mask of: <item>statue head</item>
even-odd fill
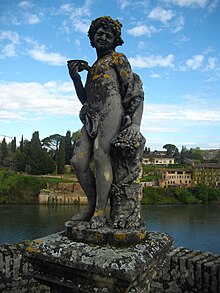
[[[92,47],[94,47],[94,41],[93,43],[94,36],[96,32],[100,27],[109,28],[111,29],[115,37],[115,40],[113,49],[114,49],[118,46],[122,45],[124,42],[121,37],[121,30],[122,24],[117,20],[113,20],[111,17],[107,16],[102,16],[104,17],[100,17],[92,21],[92,22],[89,29],[88,34],[90,41]]]

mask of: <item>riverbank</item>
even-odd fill
[[[24,204],[28,203],[59,204],[85,204],[86,200],[85,196],[79,184],[74,176],[47,175],[41,176],[31,176],[26,174],[22,174],[9,170],[0,170],[0,204]],[[154,187],[144,187],[142,193],[142,199],[141,201],[142,205],[155,204],[183,204],[206,203],[220,203],[220,189],[211,188],[205,185],[198,185],[191,188],[186,189],[182,187],[172,187],[168,188]]]
[[[211,188],[205,185],[198,185],[191,188],[185,189],[187,188],[177,187],[164,188],[158,187],[147,187],[143,188],[143,194],[141,203],[144,205],[153,204],[189,204],[220,203],[220,189]]]
[[[34,176],[23,174],[21,174],[11,170],[0,170],[0,204],[4,204],[9,203],[9,204],[20,203],[24,204],[27,203],[39,203],[39,195],[42,190],[47,190],[49,186],[55,190],[60,183],[67,183],[76,181],[75,177],[71,177],[57,176],[56,175],[52,176]]]

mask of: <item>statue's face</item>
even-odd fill
[[[99,51],[106,51],[112,49],[114,46],[115,38],[113,33],[111,29],[109,28],[100,27],[96,32],[94,36],[93,43],[94,43],[94,47]]]

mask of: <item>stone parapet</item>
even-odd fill
[[[49,288],[41,284],[36,281],[31,277],[30,278],[29,272],[31,272],[32,268],[31,264],[25,259],[21,253],[21,248],[24,244],[8,244],[0,245],[0,292],[5,293],[34,293],[38,292],[39,293],[45,293],[50,292]]]
[[[167,264],[160,273],[153,281],[151,284],[151,292],[154,293],[220,293],[220,255],[188,249],[183,247],[180,247],[173,250],[167,255],[168,257]]]
[[[172,244],[172,240],[167,234],[150,232],[142,243],[125,247],[118,247],[107,245],[93,245],[86,243],[73,241],[67,238],[64,233],[57,233],[41,239],[39,242],[31,242],[24,247],[24,254],[33,266],[32,276],[40,282],[50,287],[53,292],[70,292],[75,293],[82,292],[86,293],[91,292],[102,292],[111,293],[134,292],[145,293],[149,292],[152,279],[160,270],[166,259],[166,254],[170,251]]]
[[[156,271],[153,270],[152,276],[152,280],[149,285],[145,281],[146,289],[153,293],[201,293],[205,292],[212,293],[216,293],[220,292],[220,255],[188,249],[186,248],[181,247],[172,249],[168,252],[164,261],[164,265]],[[0,292],[5,293],[33,293],[50,293],[50,288],[41,284],[33,279],[30,275],[32,272],[32,266],[27,260],[21,252],[21,247],[24,247],[24,243],[18,244],[8,244],[0,245]],[[40,243],[37,239],[35,242],[32,241],[25,244],[31,254],[38,256],[38,248]],[[53,248],[58,262],[60,251]],[[85,264],[88,263],[88,255],[84,255],[84,260]],[[70,260],[75,253],[74,248],[69,256]],[[105,269],[106,262],[101,259],[100,260],[103,264],[103,268]],[[135,247],[140,250],[144,247],[141,245]],[[121,270],[126,270],[126,266],[122,266]],[[111,265],[113,266],[117,266],[117,261]],[[94,248],[93,252],[94,256],[97,252]],[[109,253],[107,256],[113,255],[109,249]],[[151,245],[154,246],[156,242],[152,241]],[[143,274],[143,279],[147,278],[147,276]],[[102,254],[105,251],[103,247]],[[105,281],[104,277],[102,280]]]

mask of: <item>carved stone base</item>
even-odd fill
[[[143,242],[147,235],[147,230],[143,227],[139,229],[114,229],[106,227],[105,228],[91,229],[88,222],[72,222],[70,221],[65,223],[65,230],[67,237],[76,241],[81,241],[100,245],[103,244],[108,244],[116,246],[128,245],[132,245],[137,244]]]
[[[52,292],[79,293],[103,292],[108,293],[120,293],[125,292],[136,293],[145,293],[149,292],[150,282],[157,274],[161,269],[161,265],[165,262],[167,254],[170,250],[172,246],[172,239],[167,235],[163,233],[148,233],[147,237],[142,244],[133,245],[128,247],[103,246],[90,244],[81,242],[75,242],[67,238],[64,232],[54,234],[44,238],[27,243],[24,247],[24,253],[28,260],[33,266],[33,271],[32,276],[38,281],[50,287]]]

